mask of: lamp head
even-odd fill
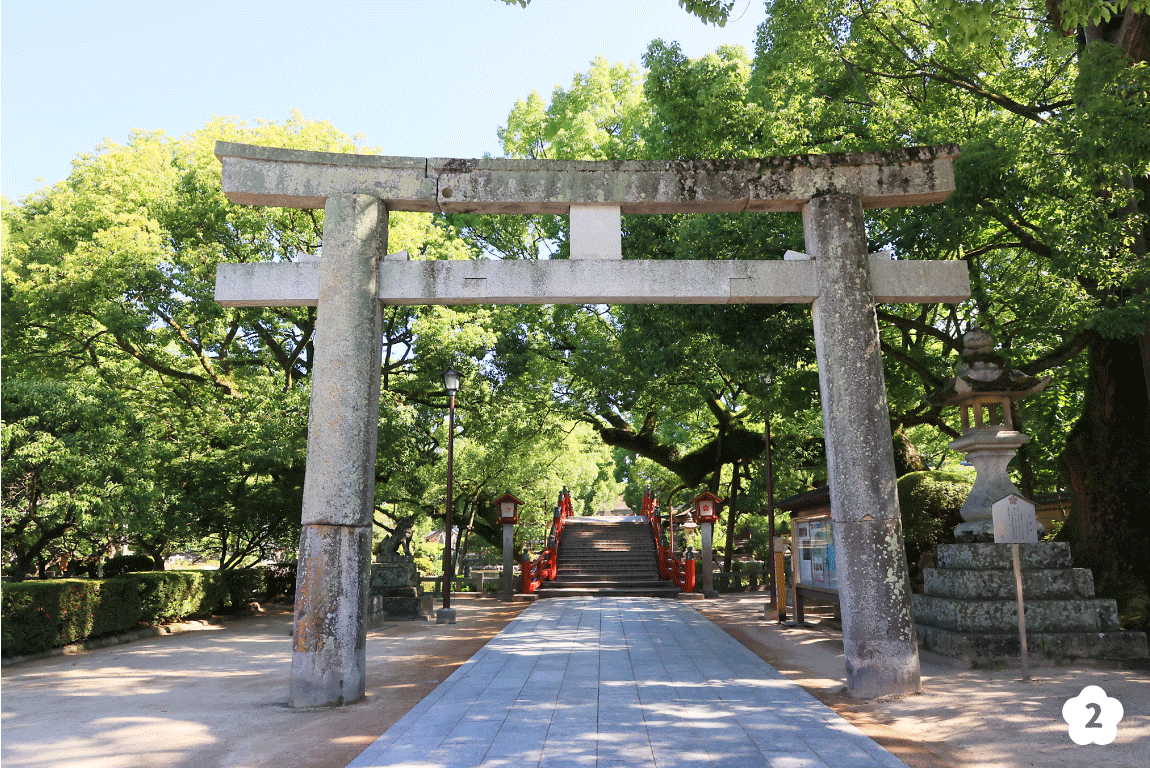
[[[460,387],[461,376],[454,368],[449,366],[442,374],[445,388],[448,392],[453,394],[459,391]]]

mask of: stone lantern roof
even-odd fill
[[[991,334],[974,324],[963,337],[962,361],[956,366],[955,375],[928,397],[929,404],[943,406],[969,406],[980,400],[987,402],[1000,401],[1005,408],[1008,401],[1021,399],[1043,390],[1051,377],[1035,377],[1018,370],[1010,369],[1004,357],[995,351],[995,339]],[[968,428],[964,407],[964,429]],[[1009,408],[1004,417],[1009,420]]]

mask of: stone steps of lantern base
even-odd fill
[[[941,544],[937,551],[938,568],[945,569],[1003,570],[1013,571],[1012,545],[1007,544],[981,543]],[[1072,564],[1072,554],[1068,542],[1043,542],[1019,545],[1021,570],[1070,568]]]
[[[1122,666],[1132,666],[1143,669],[1150,669],[1146,634],[1142,632],[1120,631],[1086,632],[1035,632],[1027,631],[1028,660],[1033,666],[1052,666],[1071,663],[1083,659],[1123,662]],[[998,667],[1005,661],[1019,658],[1021,646],[1016,624],[1013,632],[966,632],[916,623],[919,647],[941,655],[962,659],[977,667]]]
[[[958,599],[912,594],[912,612],[916,622],[924,625],[966,632],[1017,632],[1018,624],[1017,603],[1015,599]],[[1028,631],[1041,632],[1102,632],[1120,630],[1116,606],[1113,600],[1080,598],[1065,600],[1026,599],[1024,603]]]
[[[1001,599],[1014,600],[1016,588],[1013,570],[944,569],[928,568],[924,570],[924,595],[936,597],[970,599]],[[1095,595],[1092,574],[1088,568],[1068,568],[1022,570],[1023,590],[1024,599],[1093,599]]]

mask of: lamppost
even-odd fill
[[[460,388],[460,374],[449,366],[442,374],[445,389],[450,394],[449,414],[448,455],[445,524],[445,538],[443,572],[443,607],[436,611],[436,624],[455,624],[456,612],[450,605],[450,598],[452,583],[452,527],[453,487],[453,446],[455,426],[454,410],[456,394]]]

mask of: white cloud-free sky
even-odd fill
[[[213,115],[282,121],[296,108],[308,119],[329,120],[342,132],[363,135],[363,143],[390,155],[464,157],[502,154],[496,134],[517,99],[537,90],[547,99],[555,85],[569,86],[575,73],[586,71],[595,55],[637,65],[651,39],[679,42],[685,54],[695,59],[727,43],[753,49],[756,26],[764,19],[763,0],[736,0],[731,21],[723,28],[706,25],[680,8],[675,0],[535,0],[525,9],[499,0],[263,0],[136,2],[129,0],[5,0],[0,7],[0,193],[14,200],[68,176],[71,160],[106,140],[123,144],[133,129],[160,130],[177,137],[204,126]]]

